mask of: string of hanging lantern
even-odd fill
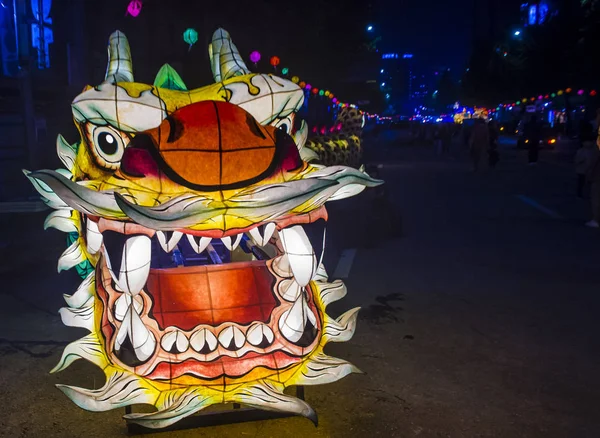
[[[351,104],[340,100],[333,92],[328,89],[320,88],[313,86],[310,82],[303,80],[297,75],[291,75],[289,67],[284,67],[280,69],[280,74],[285,77],[289,77],[292,82],[296,84],[305,91],[305,94],[310,97],[318,97],[330,99],[332,104],[340,108],[349,107],[354,108],[358,108],[355,104]],[[255,50],[250,53],[250,59],[256,67],[261,58],[261,53]],[[277,71],[277,67],[279,66],[281,61],[278,56],[272,56],[269,60],[270,65]]]
[[[516,107],[531,105],[537,102],[548,103],[559,97],[567,97],[571,95],[595,97],[599,94],[595,89],[580,89],[575,92],[572,88],[561,89],[554,92],[529,98],[525,97],[519,100],[506,104],[498,104],[496,108],[492,108],[489,112],[496,112],[502,109],[506,109],[510,110]]]

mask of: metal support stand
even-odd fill
[[[173,425],[160,429],[151,429],[131,422],[126,419],[127,431],[129,435],[137,435],[162,432],[191,429],[246,422],[268,420],[292,417],[297,415],[291,413],[270,411],[251,408],[242,408],[240,404],[234,403],[232,409],[212,412],[205,412],[184,418]],[[305,394],[303,386],[296,386],[296,396],[304,401]],[[125,406],[125,414],[133,413],[131,406]]]

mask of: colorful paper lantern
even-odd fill
[[[312,93],[316,95],[319,91],[319,89],[315,87],[316,88],[312,88]]]
[[[555,98],[557,96],[556,93],[551,93],[551,98]]]
[[[68,233],[70,246],[59,258],[58,271],[76,269],[83,280],[73,295],[64,295],[66,305],[59,312],[64,325],[86,330],[85,336],[69,344],[53,371],[62,371],[81,358],[103,370],[105,385],[90,389],[60,385],[60,389],[80,407],[98,412],[138,404],[153,406],[153,412],[125,414],[126,421],[151,428],[164,428],[213,404],[234,403],[304,416],[317,423],[317,415],[307,402],[283,392],[287,387],[332,383],[359,369],[342,359],[328,357],[324,349],[329,342],[349,341],[356,327],[358,308],[334,318],[326,314],[326,307],[346,295],[346,288],[340,280],[330,281],[305,232],[302,218],[318,217],[326,201],[348,198],[366,188],[382,184],[357,169],[316,166],[303,160],[296,142],[306,138],[306,130],[296,138],[272,127],[297,116],[305,95],[295,86],[277,86],[282,82],[268,74],[251,76],[227,33],[220,28],[213,36],[209,53],[215,84],[189,91],[172,68],[162,67],[153,84],[134,83],[130,46],[121,31],[110,36],[108,68],[102,86],[85,90],[72,103],[74,121],[87,129],[73,144],[58,135],[57,152],[66,169],[24,172],[53,211],[44,224]],[[180,127],[175,135],[160,135],[175,126]],[[221,196],[225,190],[229,199],[224,210]],[[250,78],[260,78],[250,89]],[[134,88],[156,92],[131,92]],[[170,148],[178,154],[163,153]]]
[[[281,72],[283,75],[287,75],[289,71],[290,70],[286,67],[284,68],[282,68]]]
[[[299,84],[300,88],[305,89],[307,84],[303,81],[302,80]]]
[[[309,91],[310,91],[312,87],[311,84],[307,83],[305,86],[305,89]]]
[[[547,99],[551,96],[548,94],[547,94],[543,97],[546,99]]]
[[[294,83],[298,84],[299,82],[299,77],[297,76],[293,76],[291,79],[293,83]]]
[[[140,14],[142,7],[142,1],[140,0],[131,0],[128,5],[126,15],[128,14],[135,18],[136,17]]]
[[[582,96],[584,94],[584,90],[583,89],[579,89],[581,90],[578,90],[577,94],[580,96]]]
[[[572,88],[568,88],[564,91],[567,93],[571,93],[572,92]]]
[[[270,59],[270,63],[275,69],[280,63],[280,58],[276,56],[272,56]]]
[[[597,91],[595,90],[591,90],[590,92],[590,96],[595,97],[597,95]]]
[[[249,57],[251,61],[252,62],[256,65],[260,60],[261,59],[261,55],[260,52],[256,51],[252,51]]]
[[[539,95],[538,98],[538,100],[543,100],[544,96],[543,98],[543,95]]]
[[[319,90],[319,93],[317,93],[321,96],[324,96],[324,92],[325,94],[324,90]]]
[[[334,97],[333,99],[332,97],[332,103],[336,104],[338,100],[336,100],[338,99]]]
[[[329,96],[330,99],[334,99],[335,97],[333,93],[330,93]]]
[[[564,93],[564,91],[563,90],[559,90],[557,93],[558,96],[562,96]]]
[[[520,105],[521,103],[521,101],[517,101],[516,104],[516,105]]]
[[[189,44],[189,49],[187,50],[191,50],[191,48],[198,40],[198,34],[196,30],[192,28],[189,28],[184,31],[183,36],[184,41],[188,44]]]
[[[325,96],[328,97],[329,97],[330,93],[327,89],[324,93]]]

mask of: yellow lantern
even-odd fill
[[[558,96],[560,96],[564,94],[564,91],[563,90],[559,90],[557,93]]]
[[[292,82],[297,84],[299,82],[299,78],[298,76],[294,76],[291,78]]]

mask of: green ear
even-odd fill
[[[187,88],[181,77],[179,75],[169,64],[164,64],[158,72],[154,81],[154,86],[161,88],[171,89],[172,90],[187,91]]]

